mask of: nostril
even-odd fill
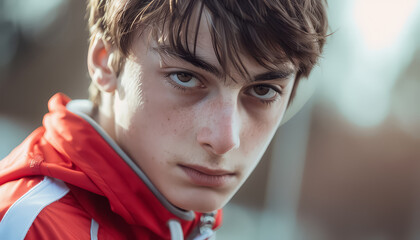
[[[201,143],[201,146],[206,149],[212,149],[212,146],[210,144],[206,143]]]

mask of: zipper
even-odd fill
[[[217,211],[209,213],[204,213],[200,218],[200,222],[196,229],[195,229],[188,239],[189,240],[204,240],[209,238],[213,236],[214,234],[213,227],[215,223],[215,216]]]
[[[200,234],[205,234],[203,233],[208,232],[209,228],[211,231],[215,223],[215,213],[213,212],[211,213],[206,213],[201,216],[200,221]]]

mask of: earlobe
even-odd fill
[[[89,49],[88,54],[88,66],[89,74],[92,80],[101,91],[108,92],[110,93],[116,90],[117,82],[117,77],[115,72],[112,67],[112,59],[114,56],[113,50],[111,48],[107,43],[100,35],[97,35],[92,38]]]

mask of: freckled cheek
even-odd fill
[[[194,115],[191,109],[182,108],[174,104],[169,101],[163,101],[157,106],[152,106],[151,112],[149,120],[150,124],[155,126],[158,124],[156,128],[157,134],[164,136],[172,137],[179,136],[184,137],[192,128],[194,119]]]

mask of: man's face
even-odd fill
[[[203,63],[199,66],[176,56],[161,54],[156,50],[157,42],[148,42],[147,33],[133,42],[132,56],[127,59],[122,73],[119,78],[118,88],[114,96],[115,134],[116,140],[146,174],[162,194],[173,204],[182,209],[209,212],[223,207],[247,178],[261,158],[280,123],[288,102],[294,82],[294,70],[288,65],[278,66],[278,71],[269,71],[245,56],[242,59],[253,81],[247,80],[232,68],[226,80],[217,74],[222,72],[214,51],[206,21],[202,21],[198,35],[196,57]]]

